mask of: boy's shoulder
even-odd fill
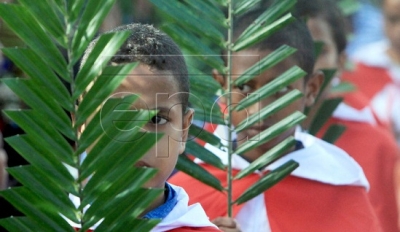
[[[273,170],[291,159],[299,163],[299,167],[293,171],[291,175],[302,178],[327,184],[336,185],[347,185],[360,186],[368,189],[369,185],[362,169],[357,162],[344,151],[338,147],[297,129],[295,135],[295,139],[299,141],[303,144],[304,148],[290,153],[282,157],[264,169],[267,171]],[[234,155],[232,159],[233,168],[237,170],[243,170],[250,164],[238,155]],[[204,147],[212,152],[221,159],[223,163],[227,163],[227,152],[219,149],[209,144],[205,144]],[[225,135],[228,131],[226,126],[220,125],[216,125],[212,126],[206,126],[205,129],[213,128],[211,132],[220,137]],[[203,162],[201,160],[195,159],[196,162],[201,163]]]
[[[209,219],[201,205],[198,203],[193,204],[189,206],[189,197],[185,190],[181,187],[175,185],[169,184],[173,188],[177,195],[177,202],[172,211],[151,231],[172,231],[177,232],[184,231],[188,232],[193,231],[220,231],[216,226],[209,221]]]
[[[331,185],[347,185],[364,187],[365,189],[369,189],[369,184],[360,165],[347,153],[345,151],[338,147],[309,134],[298,130],[295,134],[295,138],[303,144],[304,148],[290,153],[268,167],[271,170],[286,162],[291,159],[298,161],[300,167],[293,171],[292,175],[298,177],[315,181]]]
[[[150,231],[155,232],[162,232],[166,231],[177,232],[196,232],[205,231],[209,232],[216,231],[220,231],[215,225],[211,223],[202,206],[198,203],[189,206],[189,197],[185,190],[181,187],[169,184],[175,192],[177,196],[177,201],[171,212],[159,223]],[[75,203],[73,204],[79,205],[79,199],[72,195],[70,195],[70,199]],[[75,228],[80,228],[78,225],[67,219],[68,223]],[[91,227],[89,231],[95,230],[98,225],[94,225],[96,226]]]
[[[265,203],[265,209],[268,215],[268,220],[272,231],[364,231],[381,231],[380,226],[369,200],[366,191],[362,187],[347,185],[341,185],[339,186],[291,176],[279,183],[271,189],[265,192],[263,199]],[[284,223],[288,221],[292,223]]]

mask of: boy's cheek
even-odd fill
[[[249,116],[248,113],[247,109],[244,109],[240,111],[234,111],[232,114],[232,122],[235,127]]]
[[[164,137],[160,139],[159,139],[157,143],[155,145],[148,153],[151,157],[158,158],[168,158],[177,157],[179,152],[179,149],[182,143],[184,143],[185,142],[178,141],[170,137]]]

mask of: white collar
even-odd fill
[[[339,105],[335,110],[332,117],[336,118],[351,121],[362,122],[367,123],[374,126],[378,124],[377,123],[372,110],[371,108],[367,106],[365,107],[361,110],[359,110],[348,105],[342,102]]]
[[[369,190],[369,184],[362,169],[357,162],[341,149],[335,146],[304,132],[296,131],[295,138],[303,143],[304,148],[290,153],[279,159],[265,169],[272,170],[278,167],[288,161],[293,160],[299,163],[299,167],[293,171],[291,175],[327,184],[336,185],[346,185],[361,186]],[[232,158],[232,165],[234,169],[242,170],[250,164],[237,154],[234,154]],[[227,164],[227,153],[207,143],[204,147],[209,150],[219,157],[224,164]],[[222,128],[217,128],[216,132],[223,132]],[[227,133],[227,127],[219,125],[219,127],[225,127],[225,133]],[[203,162],[196,158],[195,162]]]
[[[188,195],[183,188],[170,184],[172,188],[176,191],[177,197],[178,202],[170,213],[154,228],[153,228],[152,232],[161,232],[183,227],[211,227],[218,228],[210,222],[205,212],[200,203],[196,203],[190,206],[188,206],[189,199]]]
[[[185,227],[211,227],[218,228],[210,222],[205,212],[200,203],[196,203],[190,206],[188,206],[189,199],[188,195],[183,188],[170,184],[169,185],[176,191],[177,197],[177,203],[171,212],[158,224],[150,231],[155,232],[162,232],[178,228]],[[80,206],[80,199],[70,193],[69,197],[76,207]],[[61,215],[70,225],[76,228],[80,228],[81,226],[71,221],[63,215]],[[95,230],[102,220],[101,220],[89,229]],[[85,207],[84,212],[90,207],[89,205]]]

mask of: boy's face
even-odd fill
[[[329,69],[337,69],[339,66],[339,58],[338,49],[335,42],[329,24],[325,20],[318,18],[309,18],[307,22],[307,26],[314,41],[320,41],[324,43],[323,48],[316,61],[314,68],[314,70]]]
[[[243,131],[238,134],[238,146],[248,140],[296,111],[302,112],[305,106],[312,105],[314,96],[318,93],[319,87],[312,77],[306,84],[303,77],[272,96],[261,101],[239,112],[234,111],[232,115],[232,121],[235,127],[241,122],[251,115],[258,114],[260,110],[271,103],[292,90],[297,89],[304,93],[305,96],[266,119],[251,127]],[[233,107],[248,96],[246,95],[252,93],[273,80],[290,68],[298,64],[290,57],[268,70],[262,73],[247,83],[241,86],[234,86],[231,93],[232,101]],[[232,60],[232,76],[233,80],[237,79],[245,71],[270,53],[270,51],[247,50],[236,53]],[[289,136],[294,134],[295,128],[293,128],[280,135],[276,138],[258,147],[244,155],[251,161],[254,160],[264,153]],[[215,75],[216,77],[225,88],[227,88],[227,82],[219,75]]]
[[[189,128],[193,114],[191,109],[183,116],[181,101],[177,93],[179,92],[176,81],[172,74],[166,71],[150,70],[148,66],[140,64],[132,72],[122,83],[115,93],[128,93],[138,95],[140,98],[133,104],[132,109],[158,110],[158,114],[149,121],[143,128],[144,131],[163,133],[162,138],[146,154],[135,166],[142,167],[150,167],[158,170],[156,175],[144,185],[150,187],[164,188],[165,182],[172,172],[175,167],[177,161],[178,155],[184,151]]]
[[[321,52],[317,58],[314,67],[314,71],[326,69],[336,69],[336,76],[340,76],[341,72],[344,68],[346,60],[346,56],[344,52],[338,54],[338,49],[333,37],[332,29],[325,19],[317,17],[307,19],[307,26],[314,41],[324,42],[323,48]],[[331,85],[328,85],[320,94],[319,101],[315,103],[308,113],[308,117],[302,124],[303,128],[308,129],[317,113],[323,102],[329,95]]]
[[[384,0],[383,8],[385,20],[385,28],[386,34],[391,43],[392,47],[395,51],[396,53],[400,54],[400,0]]]

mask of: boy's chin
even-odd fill
[[[258,146],[252,150],[246,153],[250,153],[252,154],[251,156],[253,157],[252,160],[253,161],[267,152],[273,148],[281,142],[285,140],[289,136],[285,133],[283,134],[282,134],[277,137],[273,138],[273,139]],[[238,143],[238,147],[239,146],[248,140],[243,140]],[[257,138],[256,137],[252,137],[252,141],[256,141]],[[288,151],[289,152],[292,150]]]
[[[153,188],[164,189],[165,187],[166,182],[161,182],[153,177],[153,178],[146,182],[142,187],[145,188]]]

